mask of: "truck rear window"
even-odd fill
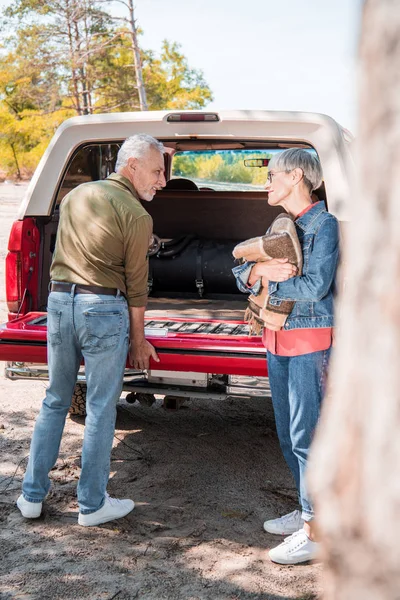
[[[173,154],[171,172],[171,181],[166,185],[172,189],[196,189],[190,186],[191,181],[200,190],[231,191],[263,191],[267,178],[269,161],[273,155],[282,151],[281,147],[279,148],[242,149],[200,150],[177,151]],[[315,150],[311,148],[306,149],[315,154]]]
[[[263,191],[266,180],[269,166],[251,167],[245,165],[250,159],[266,159],[266,163],[272,156],[275,150],[238,150],[189,151],[177,152],[173,155],[171,174],[171,179],[178,179],[182,178],[192,180],[200,190],[204,188],[221,191],[225,190],[248,191]],[[175,186],[171,181],[171,187]]]
[[[199,148],[184,150],[185,142],[180,140],[178,149],[173,142],[165,141],[167,162],[168,188],[178,190],[242,191],[246,192],[263,191],[268,172],[268,162],[274,154],[292,146],[300,146],[315,154],[315,150],[305,144],[297,143],[292,144],[266,143],[233,142],[231,148],[220,148],[227,143],[223,142],[218,149],[218,143],[213,140],[211,150],[206,147],[211,145],[206,142],[198,143]],[[65,195],[80,184],[105,178],[114,171],[117,154],[123,141],[117,140],[112,142],[88,143],[78,149],[71,158],[66,168],[56,199],[56,207],[60,204]],[[246,149],[246,145],[253,146]]]
[[[67,167],[64,177],[56,198],[56,205],[59,205],[61,201],[69,192],[80,184],[101,179],[104,179],[114,171],[114,167],[119,149],[121,144],[117,143],[89,144],[80,148],[73,156]]]

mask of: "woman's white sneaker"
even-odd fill
[[[269,557],[273,562],[284,565],[293,565],[309,561],[317,558],[319,547],[318,543],[311,541],[308,537],[304,529],[301,529],[294,533],[286,539],[279,545],[269,551]]]
[[[303,520],[301,517],[301,513],[298,509],[294,511],[277,519],[269,520],[265,521],[263,525],[264,530],[269,533],[285,536],[286,535],[290,535],[294,533],[303,527]]]
[[[98,510],[89,514],[85,514],[79,513],[78,520],[78,524],[84,526],[95,526],[117,519],[124,517],[134,509],[134,502],[129,499],[120,500],[115,498],[112,498],[106,493],[104,505]]]
[[[42,511],[42,507],[43,503],[41,502],[30,502],[25,499],[21,493],[16,503],[23,517],[30,519],[32,519],[40,517]]]

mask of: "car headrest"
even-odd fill
[[[169,180],[168,180],[164,189],[181,190],[198,190],[198,188],[196,184],[192,181],[188,179],[182,178],[173,178]]]

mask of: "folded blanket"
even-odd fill
[[[240,243],[233,249],[233,256],[244,261],[264,261],[276,258],[287,258],[290,263],[296,266],[298,270],[297,274],[301,276],[303,260],[302,252],[293,220],[286,212],[278,215],[265,235],[250,239]],[[295,302],[286,300],[271,302],[267,287],[262,287],[259,296],[250,295],[248,299],[249,305],[245,313],[245,320],[250,324],[250,333],[259,334],[264,327],[277,331],[282,329],[288,316],[291,312]]]

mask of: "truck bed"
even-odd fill
[[[247,304],[245,297],[239,300],[226,299],[222,300],[193,298],[194,299],[160,298],[149,298],[146,314],[146,320],[154,317],[173,318],[186,317],[197,318],[200,320],[209,319],[236,320],[243,320],[244,314]]]

